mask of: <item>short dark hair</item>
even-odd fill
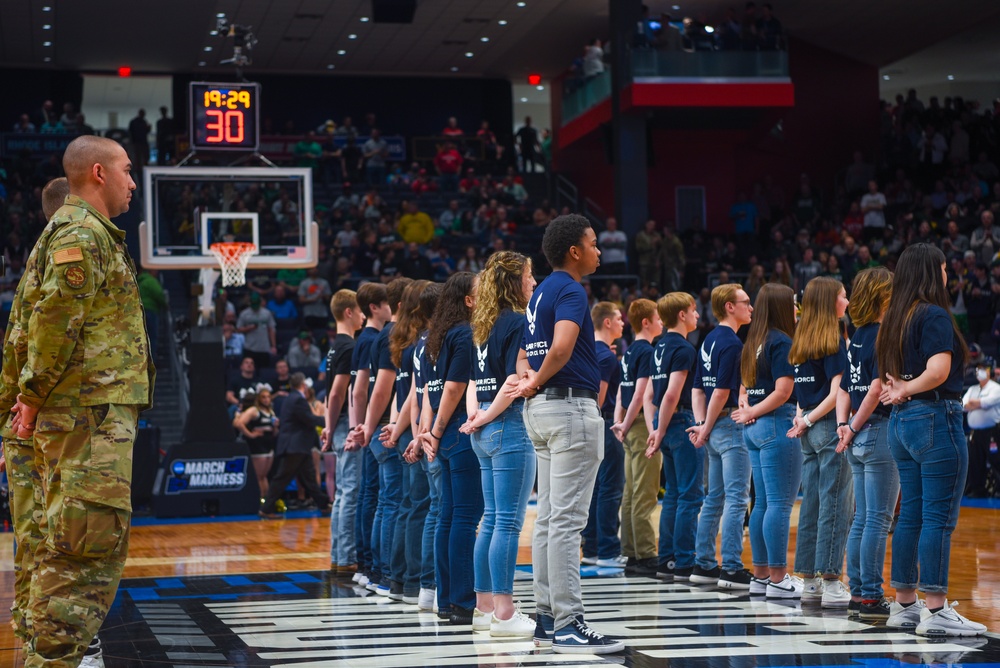
[[[293,389],[297,389],[301,387],[305,384],[305,374],[301,372],[294,372],[289,378],[289,384]]]
[[[565,214],[557,217],[550,222],[546,228],[542,242],[542,249],[547,261],[554,268],[562,267],[565,263],[565,259],[571,247],[580,244],[584,236],[586,229],[591,228],[590,220],[579,214]]]
[[[362,312],[367,318],[371,318],[371,305],[377,306],[388,300],[386,287],[383,283],[369,282],[359,287],[356,296],[358,304]]]

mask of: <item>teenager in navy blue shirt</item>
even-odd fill
[[[366,443],[357,437],[357,426],[365,421],[371,372],[370,367],[371,351],[382,328],[391,318],[391,309],[389,305],[385,285],[377,283],[368,283],[358,288],[357,299],[360,309],[367,319],[367,324],[358,337],[352,357],[352,372],[353,376],[352,397],[353,401],[349,408],[349,417],[351,429],[345,444],[345,450],[352,451],[361,449],[362,453],[361,473],[357,509],[355,517],[355,535],[357,542],[358,572],[354,576],[355,581],[366,587],[370,584],[373,591],[378,585],[371,581],[373,562],[371,531],[377,506],[379,477],[377,460]]]
[[[625,482],[621,508],[622,553],[627,557],[626,573],[651,576],[655,575],[659,562],[657,554],[656,528],[652,516],[656,507],[662,457],[658,451],[650,458],[645,457],[648,436],[653,430],[654,409],[651,399],[647,394],[653,369],[653,350],[652,341],[662,333],[662,323],[657,312],[656,303],[648,299],[637,299],[629,306],[628,319],[636,338],[621,360],[622,373],[618,401],[615,411],[616,424],[611,428],[617,439],[623,443],[625,455]]]
[[[373,523],[370,530],[373,555],[372,579],[376,585],[375,591],[380,595],[401,598],[403,573],[391,573],[392,540],[402,499],[402,462],[399,450],[385,447],[380,440],[381,427],[389,423],[397,369],[391,359],[389,339],[393,329],[404,290],[413,280],[401,276],[389,283],[386,292],[392,318],[383,327],[371,350],[369,394],[365,420],[356,427],[354,437],[360,442],[366,444],[378,463],[379,481],[378,501]],[[391,590],[394,582],[396,590]]]
[[[451,605],[450,621],[455,624],[472,623],[476,599],[474,590],[473,557],[477,526],[483,514],[484,506],[479,462],[472,448],[469,436],[458,429],[467,419],[465,394],[472,372],[473,343],[469,319],[475,299],[475,274],[459,271],[446,282],[429,327],[426,352],[432,367],[428,370],[424,408],[434,413],[425,432],[421,423],[421,436],[428,458],[440,460],[442,491],[440,512],[435,538],[435,549],[438,579],[438,603],[440,608],[443,601]]]
[[[892,275],[886,267],[864,269],[855,277],[849,311],[856,330],[848,345],[847,361],[837,398],[838,452],[845,452],[853,473],[855,512],[847,543],[847,569],[852,600],[849,606],[849,616],[871,621],[885,621],[890,615],[891,602],[885,599],[882,585],[887,538],[899,489],[898,471],[888,445],[888,419],[890,408],[880,403],[881,385],[877,369],[875,346],[880,325],[892,292]]]
[[[523,418],[523,399],[510,397],[502,391],[508,381],[517,379],[516,363],[525,324],[524,310],[535,286],[530,259],[513,251],[498,251],[490,256],[478,279],[475,304],[471,320],[475,350],[472,381],[468,387],[466,400],[469,419],[459,430],[470,435],[473,449],[480,463],[484,504],[484,514],[475,543],[474,566],[476,608],[473,618],[473,630],[489,631],[492,637],[532,637],[536,623],[514,606],[513,585],[519,538],[535,476],[535,453],[525,430]]]
[[[605,440],[604,457],[599,467],[591,502],[587,524],[582,534],[583,542],[583,564],[609,568],[623,568],[628,561],[622,554],[622,547],[619,537],[620,520],[619,515],[625,480],[623,447],[611,430],[614,423],[614,415],[621,372],[619,361],[611,347],[622,336],[624,324],[620,308],[614,303],[605,301],[597,303],[590,311],[595,333],[595,343],[601,377],[598,401],[605,424]]]
[[[893,537],[891,583],[897,594],[886,626],[914,629],[919,636],[970,636],[985,633],[987,628],[958,614],[947,601],[947,591],[951,535],[956,525],[968,467],[968,449],[962,426],[961,392],[968,348],[948,310],[945,257],[939,248],[926,244],[914,244],[901,254],[893,280],[893,294],[876,342],[879,373],[883,381],[882,402],[893,406],[889,421],[889,445],[899,471],[901,491],[900,515]],[[917,599],[917,586],[925,593],[925,603]]]
[[[660,339],[654,351],[652,381],[647,389],[648,401],[656,407],[655,428],[648,438],[646,456],[651,458],[658,452],[662,453],[664,480],[664,492],[659,525],[658,560],[657,573],[668,581],[688,581],[693,570],[698,517],[704,497],[704,473],[705,451],[694,447],[685,433],[694,423],[691,394],[696,370],[696,350],[686,337],[697,329],[699,316],[694,298],[686,292],[672,292],[661,298],[657,304],[658,313],[667,331]]]
[[[608,653],[623,650],[625,644],[596,632],[584,622],[579,569],[580,534],[586,524],[594,483],[604,448],[604,424],[597,401],[601,381],[587,296],[579,280],[597,270],[600,255],[595,234],[587,218],[574,214],[556,217],[546,228],[542,244],[544,255],[555,271],[538,285],[527,307],[525,332],[518,364],[519,382],[506,388],[511,395],[526,397],[525,423],[537,455],[538,485],[538,507],[532,543],[533,580],[536,605],[535,645],[549,645],[559,653]]]
[[[742,384],[740,408],[731,415],[735,422],[745,425],[744,438],[750,456],[754,485],[755,501],[750,517],[749,530],[752,550],[753,574],[749,593],[781,599],[799,599],[802,593],[802,582],[789,576],[787,566],[790,515],[798,492],[802,466],[802,451],[798,440],[787,435],[788,427],[796,413],[793,399],[794,371],[788,359],[795,327],[794,291],[789,287],[775,282],[763,285],[757,296],[753,321],[750,326],[741,359],[741,376]]]
[[[720,323],[706,337],[699,351],[692,395],[692,405],[696,424],[688,430],[690,439],[695,448],[706,447],[708,462],[708,490],[700,513],[696,545],[696,562],[689,581],[698,584],[717,584],[722,588],[749,590],[751,576],[742,564],[743,523],[749,501],[750,463],[747,449],[743,441],[742,426],[735,423],[729,415],[737,406],[740,384],[740,361],[743,346],[736,333],[739,328],[751,322],[753,309],[748,296],[739,284],[718,285],[711,293],[712,312]],[[721,521],[721,570],[716,558],[716,537],[719,533]]]
[[[836,399],[846,362],[846,345],[841,333],[840,321],[849,305],[841,282],[828,277],[818,277],[808,282],[803,296],[801,316],[789,354],[789,360],[794,367],[797,413],[787,435],[800,440],[803,455],[802,474],[802,501],[800,507],[794,568],[804,579],[802,601],[818,601],[826,608],[847,608],[851,594],[840,580],[849,526],[853,511],[853,490],[850,467],[845,456],[836,452],[839,439],[836,432]]]

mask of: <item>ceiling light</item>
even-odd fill
[[[45,57],[43,61],[47,63],[52,61],[51,57]]]
[[[485,43],[490,41],[490,39],[489,38],[484,36],[485,37],[481,37],[481,42]]]
[[[540,91],[544,91],[545,89],[544,85],[538,85],[537,87],[536,85],[536,90]]]
[[[347,54],[346,50],[345,50],[342,49],[337,51],[337,55],[343,56]]]
[[[888,75],[883,75],[883,80],[888,81],[890,80],[890,76]]]
[[[520,1],[521,2],[517,2],[516,5],[517,7],[522,8],[526,7],[526,2]]]
[[[365,23],[369,22],[370,18],[366,16],[364,16],[360,18],[360,19],[361,22]]]
[[[450,68],[452,72],[458,72],[459,68],[457,66],[453,66]]]
[[[328,70],[333,70],[335,67],[335,65],[333,64],[328,64],[327,67]]]
[[[211,30],[209,34],[211,35],[209,36],[215,36],[219,35],[218,30]]]
[[[213,47],[211,46],[207,46],[203,48],[205,52],[211,52],[213,49]]]
[[[357,39],[357,35],[355,34],[349,34],[348,37],[349,40],[355,40]]]
[[[50,41],[46,41],[42,43],[44,47],[50,47],[52,46],[52,42]]]
[[[474,56],[473,52],[466,52],[464,57],[471,58]]]
[[[524,103],[528,101],[528,98],[524,97],[523,97],[519,100],[523,103]]]
[[[207,65],[206,61],[200,61],[198,64],[198,66],[203,67]]]
[[[953,81],[955,79],[954,75],[948,75],[947,78],[949,81]]]
[[[225,18],[227,14],[219,12],[221,13],[217,13],[216,16],[218,18]]]
[[[498,23],[501,26],[505,26],[509,23],[505,20],[499,20]]]
[[[44,30],[51,30],[52,28],[53,27],[49,24],[46,24],[42,26],[43,31]]]
[[[48,12],[52,11],[52,7],[50,6],[43,6],[42,9],[43,12]]]
[[[715,31],[714,27],[706,25],[705,28],[705,32],[710,34],[715,32],[713,31]]]
[[[675,11],[680,10],[680,6],[675,4],[676,5],[672,5],[672,9]]]

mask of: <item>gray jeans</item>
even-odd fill
[[[586,526],[593,489],[599,465],[604,456],[604,422],[595,400],[582,398],[550,398],[538,396],[527,401],[524,412],[525,427],[536,451],[538,483],[537,517],[532,540],[532,560],[537,613],[554,617],[554,627],[557,631],[584,613],[579,573],[581,532]]]
[[[331,515],[331,564],[345,566],[357,563],[355,528],[355,520],[362,454],[362,450],[344,451],[345,440],[349,431],[346,413],[338,421],[333,434],[332,449],[337,458],[336,471],[336,490]]]

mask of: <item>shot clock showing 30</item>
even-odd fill
[[[192,82],[190,86],[191,124],[191,140],[193,150],[233,150],[256,151],[259,145],[258,129],[259,111],[259,84],[249,83],[220,83]]]

